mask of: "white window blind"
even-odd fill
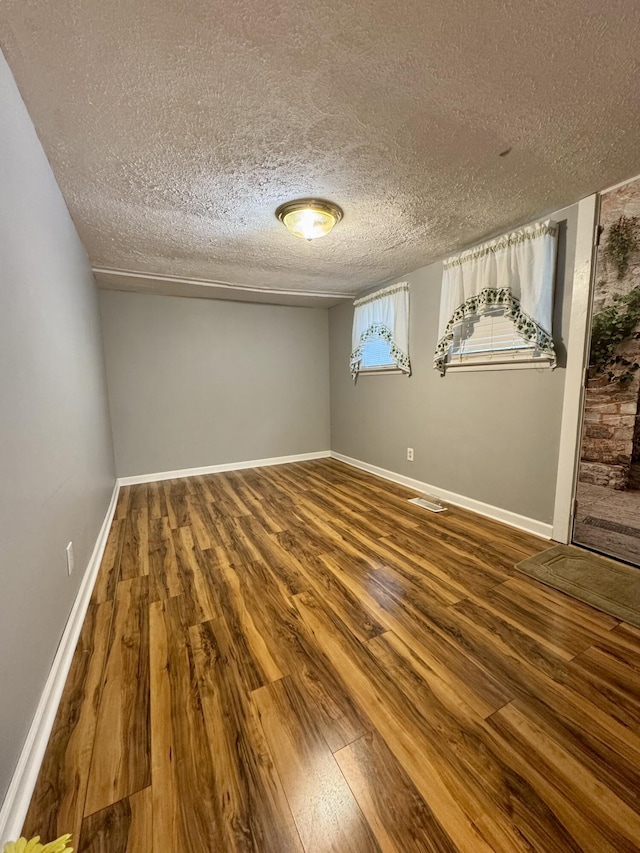
[[[391,355],[390,350],[390,344],[385,341],[382,337],[374,337],[367,341],[363,347],[361,366],[361,370],[398,369],[396,364]]]
[[[471,317],[465,320],[456,328],[447,359],[447,367],[517,363],[548,362],[549,357],[543,354],[528,340],[517,331],[512,318],[505,316],[504,308],[496,308],[486,311],[481,317]]]

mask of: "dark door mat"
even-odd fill
[[[624,621],[640,628],[640,570],[607,558],[596,555],[573,546],[557,545],[535,556],[520,562],[516,566],[520,571]]]
[[[640,528],[622,524],[591,516],[586,516],[580,523],[591,526],[632,537],[640,538]]]

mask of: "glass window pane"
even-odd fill
[[[395,366],[390,354],[390,346],[382,337],[375,337],[366,342],[363,349],[362,366],[364,368]]]

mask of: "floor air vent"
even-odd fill
[[[446,508],[443,504],[439,502],[437,498],[433,498],[430,496],[424,496],[410,499],[409,502],[433,512],[441,512],[446,510]]]

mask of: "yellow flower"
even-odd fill
[[[4,848],[4,853],[73,853],[73,848],[66,844],[71,839],[71,834],[65,834],[56,840],[46,844],[40,843],[40,837],[36,836],[28,841],[22,837],[16,842],[8,842]]]

